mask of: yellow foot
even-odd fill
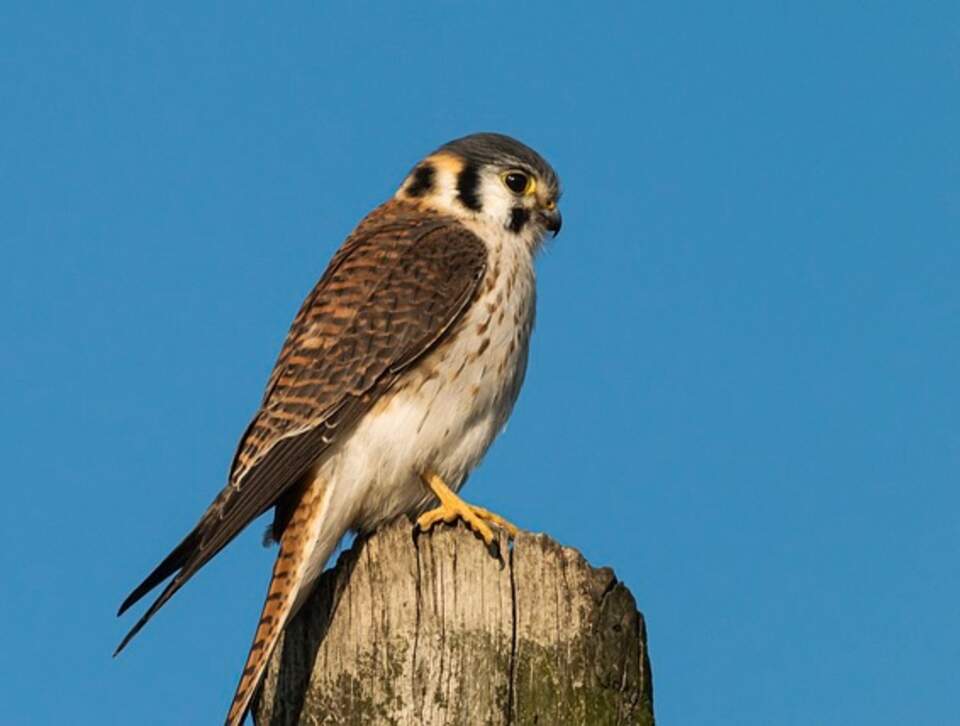
[[[486,521],[506,531],[511,538],[515,538],[519,532],[518,528],[500,516],[481,507],[468,504],[451,491],[439,476],[432,474],[422,476],[424,482],[440,501],[440,506],[421,515],[417,520],[417,527],[422,531],[426,531],[439,521],[451,523],[459,519],[463,520],[469,528],[480,536],[488,547],[494,544],[494,535]]]

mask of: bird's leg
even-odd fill
[[[440,506],[421,515],[417,520],[417,527],[422,531],[426,531],[439,521],[451,523],[458,519],[463,520],[471,530],[480,535],[486,545],[491,546],[494,541],[493,532],[485,522],[489,522],[507,532],[511,538],[515,538],[519,532],[518,528],[503,518],[481,507],[470,505],[458,497],[437,474],[427,473],[421,476],[422,480],[438,499]]]

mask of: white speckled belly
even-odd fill
[[[528,256],[502,251],[492,259],[477,302],[472,305],[453,338],[433,352],[399,385],[397,392],[363,419],[344,450],[336,476],[344,489],[353,487],[344,478],[352,479],[365,490],[359,500],[354,527],[366,531],[400,513],[420,511],[433,499],[418,476],[425,471],[436,472],[454,491],[459,488],[506,423],[519,392],[526,369],[529,339],[533,324],[535,301],[533,270]]]
[[[329,555],[346,530],[369,531],[400,514],[424,511],[434,499],[419,477],[426,472],[437,473],[453,490],[458,490],[507,421],[523,381],[535,310],[535,282],[531,251],[519,245],[503,245],[490,249],[487,270],[477,301],[470,306],[451,338],[443,342],[395,385],[394,389],[370,410],[315,473],[330,484],[322,529],[308,567],[307,581],[315,579]]]

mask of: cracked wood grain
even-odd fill
[[[521,533],[511,549],[501,540],[502,560],[494,559],[476,538],[463,527],[439,527],[414,539],[411,524],[404,518],[359,541],[322,578],[312,596],[289,626],[272,660],[254,711],[259,726],[392,724],[398,726],[496,725],[653,725],[652,686],[644,623],[632,596],[608,568],[592,569],[579,553],[541,534]]]

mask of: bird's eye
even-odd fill
[[[523,172],[515,171],[511,171],[504,174],[502,178],[505,185],[513,192],[517,194],[527,194],[532,191],[534,184],[532,178]]]

